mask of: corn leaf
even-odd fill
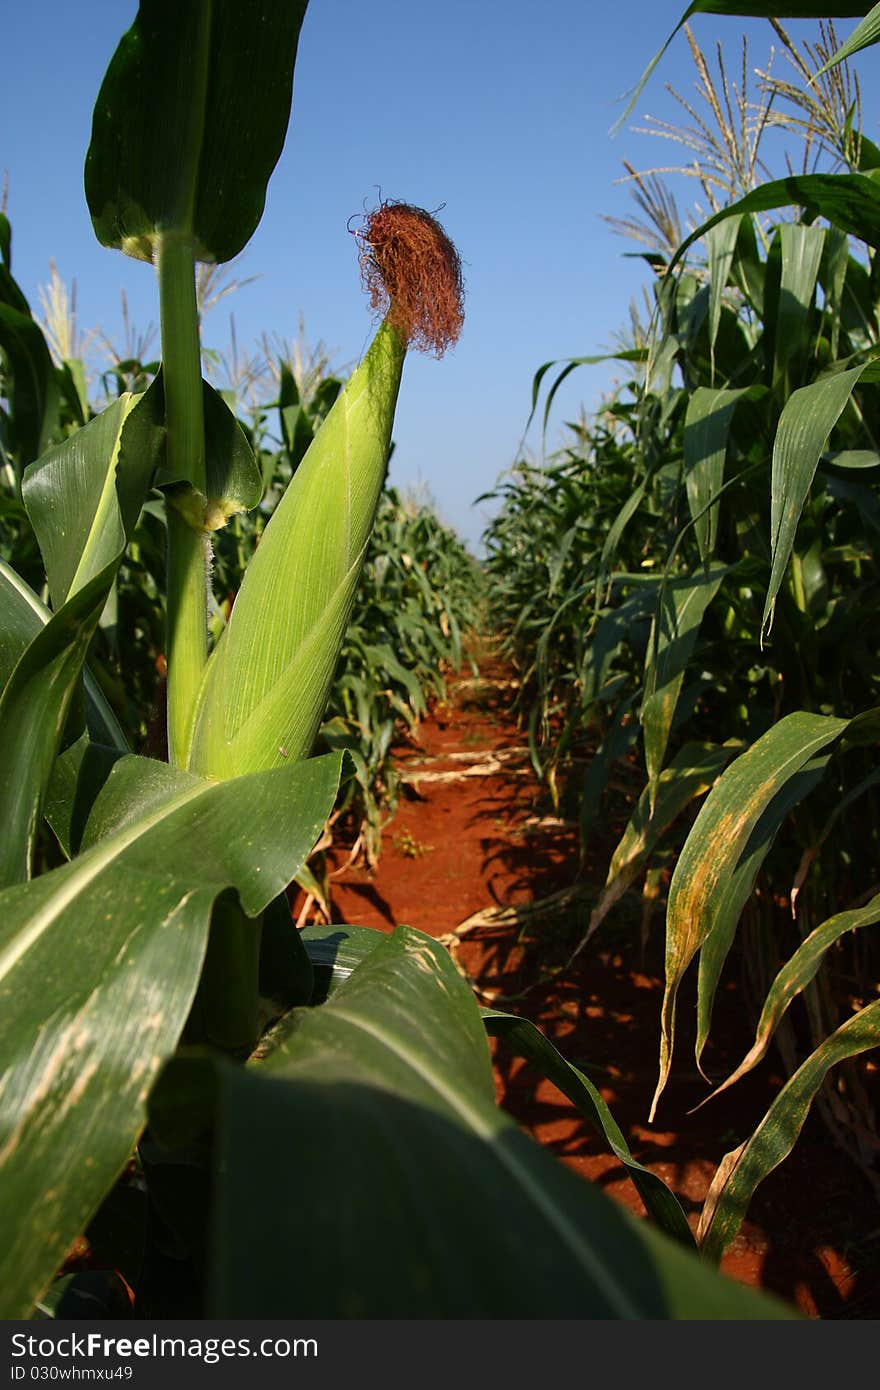
[[[42,332],[30,314],[11,304],[0,301],[0,347],[6,362],[4,393],[9,402],[8,446],[19,461],[27,462],[36,457],[44,450],[57,423],[59,394],[55,370]]]
[[[145,759],[127,757],[117,763],[91,814],[83,853],[70,864],[0,893],[0,1239],[3,1247],[0,1305],[4,1317],[24,1317],[125,1162],[144,1122],[145,1104],[152,1080],[175,1045],[195,994],[214,900],[230,886],[238,890],[245,912],[256,916],[283,890],[313,845],[338,789],[340,759],[335,754],[297,766],[220,785]]]
[[[56,758],[43,807],[43,813],[66,857],[70,859],[79,851],[92,808],[115,763],[130,751],[127,747],[91,731],[89,727]]]
[[[791,1003],[806,987],[818,972],[830,947],[845,934],[880,922],[880,895],[875,895],[865,906],[837,913],[814,929],[777,974],[766,996],[756,1030],[755,1042],[742,1061],[708,1099],[713,1099],[757,1066],[766,1054],[775,1030]]]
[[[263,913],[260,945],[258,978],[259,992],[263,1008],[270,1014],[282,1014],[292,1008],[309,1003],[313,997],[315,980],[313,967],[299,932],[295,926],[286,894],[281,894],[271,902]],[[308,865],[304,862],[293,877],[296,882],[301,882],[303,875],[308,873]]]
[[[670,580],[661,586],[659,602],[659,617],[655,617],[654,626],[645,665],[645,694],[641,714],[644,735],[646,763],[652,801],[655,795],[686,667],[691,659],[703,617],[730,568],[716,563],[699,572],[696,576]]]
[[[761,184],[742,198],[715,214],[684,239],[670,263],[669,270],[674,268],[693,244],[726,219],[746,213],[758,213],[789,206],[803,207],[810,220],[820,215],[845,232],[876,247],[880,244],[880,187],[874,179],[863,173],[817,174],[795,175]]]
[[[219,529],[234,513],[250,510],[259,504],[263,491],[263,478],[252,449],[239,422],[221,395],[203,379],[202,386],[202,401],[205,432],[206,493],[210,503],[204,522],[208,530]],[[160,370],[147,394],[158,422],[165,422],[165,409],[163,376]],[[173,475],[167,466],[167,456],[163,455],[156,475],[156,486],[162,487],[188,479]]]
[[[817,73],[817,77],[854,54],[880,41],[880,4],[876,4],[869,12],[865,13],[865,7],[861,6],[857,13],[866,15],[848,38]],[[842,13],[834,8],[834,12],[829,9],[829,13]]]
[[[652,593],[637,589],[622,602],[603,613],[586,648],[583,663],[579,674],[583,692],[582,700],[585,710],[601,698],[617,658],[632,639],[633,629],[640,620],[646,620],[652,608]],[[546,626],[551,629],[559,619],[560,613],[558,608]],[[571,602],[580,603],[588,589],[576,592]]]
[[[215,1097],[214,1316],[418,1317],[785,1317],[780,1305],[721,1280],[677,1244],[633,1219],[542,1151],[496,1108],[485,1032],[472,993],[438,943],[402,927],[380,943],[322,1007],[299,1012],[282,1043],[265,1061],[242,1069],[192,1057],[171,1062],[157,1089],[154,1126],[160,1140],[184,1139],[187,1107],[177,1105],[178,1126],[162,1126],[163,1115],[174,1114],[175,1086]],[[262,1255],[256,1266],[244,1251],[254,1229],[261,1231]],[[309,1220],[289,1198],[290,1190],[309,1193]]]
[[[41,630],[51,618],[51,614],[29,585],[0,557],[0,691],[4,688],[17,662],[30,642]]]
[[[866,367],[856,367],[824,378],[792,393],[783,409],[774,443],[771,482],[771,534],[772,564],[762,619],[761,638],[762,644],[772,625],[776,601],[791,554],[802,510],[830,432],[846,407],[855,386],[866,371]]]
[[[757,876],[782,824],[794,807],[816,787],[824,774],[831,755],[826,753],[812,759],[786,782],[768,803],[751,832],[732,871],[719,888],[713,906],[713,925],[700,950],[697,995],[697,1029],[695,1055],[698,1068],[710,1030],[713,1005],[719,979],[733,940],[742,911],[753,890]]]
[[[609,528],[605,537],[599,561],[596,582],[596,611],[599,611],[601,594],[608,577],[608,572],[627,526],[641,506],[647,491],[647,479],[636,487],[623,505]]]
[[[598,1090],[580,1070],[567,1061],[549,1040],[528,1019],[490,1009],[481,1009],[481,1015],[488,1033],[531,1062],[563,1092],[580,1111],[623,1164],[640,1194],[649,1214],[667,1234],[692,1248],[694,1239],[680,1205],[663,1181],[634,1159],[622,1133]],[[315,969],[319,991],[316,1002],[321,1002],[341,984],[376,948],[384,936],[374,930],[348,927],[319,928],[307,927],[300,935]]]
[[[621,702],[616,710],[610,727],[598,747],[586,770],[581,791],[579,822],[581,841],[586,844],[588,834],[598,819],[602,798],[610,777],[611,768],[633,748],[638,738],[638,724],[629,715],[636,697],[635,694]]]
[[[832,466],[849,470],[859,470],[880,467],[880,453],[871,449],[853,449],[849,450],[827,451],[821,456],[821,461]]]
[[[756,1187],[790,1153],[807,1117],[811,1105],[829,1070],[840,1062],[880,1045],[880,1000],[857,1012],[818,1047],[783,1087],[754,1132],[746,1142],[723,1158],[706,1198],[697,1237],[702,1254],[717,1261],[736,1236]]]
[[[176,1042],[195,993],[214,898],[235,886],[248,913],[259,913],[285,886],[312,846],[338,786],[339,759],[333,754],[305,765],[220,786],[147,760],[128,758],[118,765],[97,805],[92,844],[74,863],[0,894],[0,1043],[1,1077],[0,1203],[7,1257],[0,1285],[0,1307],[6,1317],[24,1316],[128,1157],[143,1122],[150,1083]]]
[[[229,261],[246,245],[262,217],[268,181],[283,147],[290,111],[294,64],[306,0],[266,0],[258,8],[242,7],[238,0],[192,0],[183,6],[173,0],[142,0],[133,24],[121,40],[107,70],[96,104],[84,178],[87,199],[98,241],[140,259],[153,260],[158,233],[174,230],[194,240],[197,260]]]
[[[31,315],[28,302],[20,287],[12,276],[11,261],[12,231],[10,222],[5,213],[0,212],[0,303],[6,304],[24,314]]]
[[[808,318],[813,302],[826,234],[823,228],[784,222],[778,229],[781,251],[781,275],[775,331],[775,376],[782,377],[792,356],[809,349],[809,336],[806,331]]]
[[[645,788],[611,860],[605,886],[591,915],[584,943],[589,939],[646,865],[657,843],[690,802],[708,791],[736,750],[736,744],[719,745],[690,742],[678,751],[667,768],[661,772],[653,805],[649,786]]]
[[[697,387],[689,397],[684,430],[685,479],[688,503],[702,562],[706,563],[714,552],[717,539],[719,508],[717,500],[722,488],[729,432],[734,409],[748,388],[720,389]]]
[[[22,483],[23,498],[41,550],[53,605],[57,609],[100,572],[119,560],[151,485],[164,443],[164,431],[152,408],[151,391],[137,396],[126,393],[91,421],[27,468]]]
[[[709,299],[708,322],[710,356],[714,378],[714,357],[723,301],[723,294],[729,278],[740,229],[741,218],[734,217],[716,225],[708,233],[706,239],[709,280]]]
[[[593,355],[567,359],[555,359],[542,364],[533,377],[531,410],[523,434],[527,434],[532,422],[540,395],[541,386],[548,370],[561,365],[562,369],[555,379],[548,393],[543,415],[543,431],[546,432],[553,401],[561,385],[574,370],[583,365],[596,365],[611,361],[627,361],[637,363],[646,362],[648,355],[647,348],[628,348],[616,353]]]
[[[11,227],[6,215],[0,212],[0,350],[5,358],[3,391],[8,407],[5,422],[5,445],[18,471],[45,450],[58,421],[59,391],[58,378],[42,331],[34,320],[27,300],[11,273]]]
[[[9,884],[27,877],[48,784],[81,678],[86,652],[105,604],[154,468],[153,432],[138,422],[138,398],[128,395],[104,413],[106,425],[89,433],[84,448],[79,434],[28,471],[36,491],[30,495],[35,526],[45,546],[47,568],[61,605],[45,626],[41,626],[17,660],[0,697],[0,815],[6,830],[0,850],[0,884]],[[41,487],[48,474],[57,474],[57,490],[54,509]],[[19,593],[12,642],[21,635],[22,610]]]
[[[488,1034],[498,1039],[509,1049],[529,1061],[563,1093],[588,1121],[601,1139],[605,1141],[624,1167],[640,1195],[648,1213],[661,1229],[688,1248],[693,1248],[695,1243],[684,1213],[676,1197],[659,1177],[634,1159],[624,1137],[599,1091],[582,1071],[569,1062],[530,1020],[514,1015],[483,1008],[482,1016]]]
[[[86,665],[83,669],[86,730],[55,760],[43,809],[66,855],[70,857],[73,844],[81,833],[87,815],[109,763],[130,750],[116,718],[95,678]],[[0,559],[0,691],[5,684],[20,656],[31,641],[51,619],[51,613],[21,578]]]
[[[725,903],[724,892],[757,823],[771,800],[808,762],[851,727],[855,721],[795,712],[777,723],[729,767],[705,801],[679,857],[670,887],[667,915],[665,986],[661,1017],[660,1074],[651,1109],[652,1119],[669,1074],[674,1043],[675,1006],[679,984],[694,955],[714,929]]]
[[[350,977],[351,973],[384,940],[384,934],[372,928],[335,924],[331,926],[305,926],[300,933],[300,938],[312,963],[315,977],[315,992],[312,1002],[321,1003]]]
[[[846,17],[865,14],[871,0],[693,0],[682,20],[682,24],[694,14],[703,13],[733,16],[820,19],[830,15]]]

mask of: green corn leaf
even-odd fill
[[[712,927],[700,950],[697,995],[697,1032],[695,1047],[696,1066],[701,1069],[701,1059],[710,1031],[713,1004],[722,969],[733,941],[741,913],[753,890],[757,876],[782,824],[793,808],[811,792],[822,779],[831,755],[826,753],[811,760],[788,780],[771,799],[755,824],[734,866],[719,888],[714,901]]]
[[[43,537],[51,583],[64,601],[48,622],[37,631],[18,659],[0,697],[0,818],[6,828],[0,851],[0,883],[7,884],[27,877],[45,795],[80,681],[86,652],[112,586],[125,546],[154,470],[153,433],[138,422],[138,398],[128,396],[104,413],[110,418],[110,430],[92,432],[83,450],[70,441],[72,454],[53,452],[28,472],[37,489],[30,497],[36,529]],[[58,467],[60,471],[53,513],[48,494],[41,491],[41,481]],[[61,456],[75,461],[67,475],[58,463]],[[69,518],[71,545],[64,530],[64,519]],[[89,500],[81,507],[78,483]]]
[[[730,275],[742,218],[733,217],[711,228],[706,238],[709,280],[709,309],[708,316],[709,344],[712,372],[714,380],[715,347],[721,318],[724,291]]]
[[[415,672],[406,668],[395,656],[390,646],[386,644],[380,645],[364,645],[361,650],[371,672],[376,674],[380,685],[388,683],[388,677],[397,682],[403,689],[413,710],[417,713],[422,714],[427,713],[421,686]]]
[[[84,721],[82,703],[75,703],[79,676],[90,632],[97,621],[93,593],[53,618],[36,599],[32,609],[25,596],[28,587],[3,564],[0,578],[0,665],[4,681],[0,707],[5,716],[0,732],[0,801],[8,818],[0,858],[0,884],[28,877],[30,854],[45,786],[70,715],[69,739],[75,738]]]
[[[849,37],[818,72],[816,76],[820,76],[831,68],[860,51],[880,41],[880,4],[876,4],[869,12],[865,13],[865,7],[861,6],[855,13],[866,15]],[[828,13],[842,13],[835,5]]]
[[[202,380],[202,401],[205,436],[206,490],[208,505],[203,518],[201,509],[194,519],[207,530],[218,530],[235,513],[252,510],[259,503],[263,492],[263,478],[252,449],[240,424],[220,393]],[[165,412],[163,376],[161,370],[146,394],[158,424],[164,422]],[[156,486],[163,487],[188,480],[171,475],[164,455],[156,475]]]
[[[826,816],[823,827],[815,832],[811,843],[804,852],[792,890],[792,900],[799,892],[811,864],[838,821],[857,800],[880,783],[880,767],[875,767],[850,788],[835,804],[831,813]]]
[[[85,818],[110,764],[119,756],[130,751],[120,726],[99,685],[87,666],[84,671],[86,731],[55,760],[43,810],[68,858],[85,822]],[[0,692],[28,644],[52,618],[51,613],[21,578],[0,559]]]
[[[644,733],[645,753],[651,797],[655,795],[685,671],[691,659],[705,612],[716,595],[729,567],[714,563],[694,577],[670,580],[661,587],[658,617],[655,621],[645,666],[645,694],[641,715]]]
[[[791,554],[800,517],[819,462],[831,431],[843,412],[857,383],[864,377],[870,366],[866,364],[824,378],[792,393],[783,409],[774,443],[771,480],[771,534],[772,564],[762,619],[761,638],[762,645],[772,626],[776,600]]]
[[[312,964],[301,937],[294,924],[286,894],[282,894],[271,903],[263,914],[259,961],[258,985],[263,1009],[273,1016],[280,1015],[292,1008],[309,1003],[313,997],[315,980]],[[299,883],[308,872],[308,867],[305,862],[293,877]]]
[[[736,253],[732,267],[732,278],[742,292],[747,302],[753,309],[758,319],[763,320],[765,282],[766,272],[765,263],[759,251],[754,220],[750,217],[741,217],[739,221],[739,234]]]
[[[85,365],[82,359],[66,359],[58,369],[58,381],[63,403],[69,409],[71,416],[77,427],[85,425],[90,417],[90,406],[88,396],[88,385]]]
[[[840,330],[857,342],[871,343],[877,338],[877,307],[875,303],[875,294],[868,271],[854,256],[848,255],[842,295],[839,306]]]
[[[840,468],[857,470],[880,467],[880,453],[872,449],[852,449],[850,450],[827,451],[821,455],[821,462]]]
[[[4,560],[0,557],[0,692],[4,688],[17,662],[30,642],[50,620],[51,614],[30,587]]]
[[[31,316],[29,304],[20,287],[12,276],[11,257],[12,232],[10,222],[4,213],[0,212],[0,303],[7,305],[26,316]]]
[[[245,247],[262,216],[268,181],[283,147],[289,118],[297,42],[306,7],[305,0],[265,0],[258,8],[244,7],[236,0],[191,0],[183,6],[173,0],[142,0],[133,24],[119,43],[98,95],[85,171],[86,195],[98,241],[141,259],[154,261],[158,234],[173,230],[193,241],[197,260],[229,261]]]
[[[11,227],[5,215],[0,212],[0,350],[4,358],[4,395],[8,404],[8,412],[5,417],[6,447],[19,473],[26,464],[43,452],[57,426],[60,395],[59,380],[42,331],[33,318],[28,302],[11,273]]]
[[[857,509],[867,535],[880,540],[880,504],[875,490],[867,486],[839,477],[832,477],[828,481],[828,491],[834,500],[846,502]]]
[[[670,887],[667,914],[665,988],[661,1016],[660,1073],[651,1111],[652,1120],[668,1077],[673,1051],[676,997],[680,982],[696,952],[711,934],[725,905],[724,891],[759,820],[772,798],[812,759],[854,726],[855,721],[797,712],[783,718],[732,764],[707,797],[680,855]]]
[[[682,24],[694,14],[701,13],[732,16],[820,19],[829,15],[847,17],[865,14],[871,0],[693,0],[682,20]]]
[[[599,745],[587,768],[582,785],[579,818],[580,835],[582,843],[586,843],[588,835],[598,820],[602,797],[609,781],[612,767],[634,747],[638,738],[638,724],[629,714],[636,698],[634,694],[627,699],[621,701],[615,711],[610,728]]]
[[[847,272],[849,261],[849,239],[839,228],[832,226],[827,231],[819,278],[824,293],[822,329],[829,336],[832,358],[836,359],[839,354],[840,333],[843,326],[843,306]]]
[[[127,392],[94,419],[27,468],[22,483],[23,497],[42,552],[53,605],[57,609],[108,566],[119,559],[151,485],[164,442],[164,431],[154,412],[151,393],[135,396]]]
[[[601,594],[607,580],[609,571],[626,528],[642,504],[647,491],[647,479],[636,487],[623,505],[609,528],[604,541],[599,561],[596,582],[596,612],[600,608]]]
[[[372,928],[347,925],[306,926],[300,933],[302,943],[313,966],[315,981],[314,1003],[321,1003],[349,978],[351,974],[384,939],[384,934]]]
[[[840,1062],[880,1045],[880,1000],[859,1011],[821,1044],[801,1066],[782,1089],[749,1140],[723,1158],[705,1200],[697,1237],[702,1253],[709,1259],[718,1260],[737,1234],[756,1186],[790,1153],[807,1117],[811,1105],[829,1070]]]
[[[67,859],[78,853],[92,808],[115,763],[131,751],[125,746],[102,740],[100,735],[94,736],[88,727],[77,740],[63,751],[56,759],[43,806],[43,813]]]
[[[482,1017],[489,1035],[499,1039],[509,1049],[529,1061],[563,1093],[588,1121],[596,1132],[608,1145],[624,1167],[640,1195],[648,1213],[661,1229],[688,1248],[693,1248],[695,1243],[680,1203],[662,1180],[633,1158],[625,1139],[597,1088],[577,1067],[567,1061],[549,1040],[527,1018],[483,1008]]]
[[[738,748],[733,741],[723,746],[690,742],[678,751],[668,766],[660,774],[653,806],[650,787],[645,788],[611,860],[605,886],[591,915],[584,943],[592,936],[647,863],[660,839],[692,800],[708,791]]]
[[[282,1041],[264,1062],[241,1069],[192,1056],[171,1062],[158,1087],[153,1125],[160,1139],[181,1141],[194,1106],[174,1098],[200,1094],[214,1110],[215,1171],[213,1316],[386,1317],[785,1317],[781,1306],[720,1279],[674,1242],[628,1216],[595,1187],[582,1182],[522,1134],[496,1107],[486,1036],[473,996],[439,944],[402,927],[381,943],[320,1008],[298,1012]],[[244,1253],[249,1230],[262,1232],[261,1260],[255,1265]],[[307,1210],[288,1200],[290,1190],[309,1192]]]
[[[561,366],[562,370],[558,375],[550,389],[543,414],[543,430],[546,431],[553,400],[564,380],[577,368],[584,365],[595,365],[611,361],[627,361],[639,364],[648,360],[648,350],[643,348],[623,349],[618,353],[593,355],[568,359],[552,360],[545,363],[537,370],[533,378],[531,410],[523,435],[527,434],[532,422],[540,395],[541,386],[546,375],[553,367]]]
[[[683,441],[687,498],[701,559],[705,564],[714,552],[717,539],[719,505],[717,500],[722,488],[729,433],[734,410],[748,388],[720,389],[697,387],[690,396],[685,421]]]
[[[3,389],[10,406],[8,426],[10,450],[21,466],[38,456],[46,447],[57,425],[59,397],[56,371],[40,328],[29,314],[7,303],[0,302],[0,348],[6,360],[7,376]]]
[[[784,222],[778,229],[781,253],[781,277],[775,333],[775,377],[783,376],[792,357],[810,350],[810,340],[807,331],[808,318],[813,302],[826,234],[823,228]]]
[[[0,1234],[0,1310],[6,1318],[24,1317],[126,1161],[144,1121],[146,1099],[153,1079],[175,1046],[195,994],[214,900],[232,886],[249,916],[258,914],[282,891],[313,846],[339,786],[340,758],[334,754],[293,767],[219,785],[144,759],[128,757],[117,763],[94,807],[81,854],[73,863],[0,893]]]
[[[829,948],[845,934],[880,922],[880,895],[875,895],[865,906],[837,913],[814,929],[777,974],[766,996],[756,1030],[755,1042],[742,1061],[708,1099],[712,1100],[757,1066],[765,1056],[776,1028],[793,1000],[804,990],[820,969]]]
[[[393,418],[405,349],[396,331],[384,324],[363,361],[338,397],[269,522],[246,572],[230,621],[207,667],[197,707],[189,766],[208,775],[225,777],[307,756],[321,719],[351,609],[385,473]]]
[[[633,629],[638,622],[646,619],[651,610],[653,594],[637,590],[617,606],[603,613],[585,652],[583,664],[579,673],[583,691],[582,703],[585,710],[589,709],[593,702],[601,698],[615,663],[628,642],[632,639]],[[581,602],[583,594],[576,592],[572,599],[575,604]],[[552,628],[553,623],[560,613],[558,609],[548,626]]]
[[[669,270],[674,268],[693,244],[726,219],[746,213],[759,213],[789,206],[804,208],[810,220],[820,215],[845,232],[875,247],[880,245],[880,187],[874,179],[863,173],[795,175],[763,184],[708,219],[682,242],[670,263]]]

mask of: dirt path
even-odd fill
[[[577,871],[577,831],[552,815],[530,766],[525,740],[510,714],[515,691],[506,672],[484,667],[479,681],[463,675],[421,728],[418,745],[399,750],[407,790],[393,821],[385,828],[378,871],[348,868],[331,880],[332,920],[384,929],[405,923],[441,939],[474,915],[527,903],[569,886]],[[647,1112],[656,1079],[658,1016],[662,987],[662,931],[659,913],[642,954],[633,921],[609,919],[571,970],[547,980],[546,965],[561,965],[578,939],[589,910],[577,901],[521,926],[495,922],[466,931],[456,952],[460,965],[485,994],[481,1002],[529,990],[511,1009],[531,1017],[600,1087],[635,1154],[672,1185],[694,1225],[719,1158],[749,1134],[784,1079],[772,1061],[721,1100],[689,1116],[688,1112],[708,1091],[691,1063],[686,1025],[681,1028],[674,1076],[655,1126],[647,1126]],[[880,1220],[868,1184],[836,1149],[818,1121],[810,1120],[790,1160],[765,1181],[722,1268],[747,1283],[774,1289],[815,1318],[872,1318],[880,1316]],[[566,1163],[640,1215],[641,1201],[618,1165],[561,1094],[529,1066],[496,1054],[496,1084],[505,1108]],[[752,1039],[736,981],[719,990],[717,1035],[726,1037],[728,1058],[738,1060]],[[586,884],[600,886],[623,822],[606,824],[582,870]],[[693,1014],[687,989],[680,1005],[682,1026]],[[717,1050],[708,1063],[722,1073],[726,1056]],[[337,848],[334,863],[342,866],[345,850]]]

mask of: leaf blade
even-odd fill
[[[86,195],[98,241],[141,259],[153,260],[157,233],[173,227],[194,237],[198,260],[229,261],[247,244],[262,215],[268,181],[283,147],[290,112],[295,56],[307,0],[268,0],[256,10],[245,11],[232,0],[196,0],[182,8],[171,0],[142,0],[134,23],[123,37],[108,68],[97,99],[85,173]]]
[[[235,783],[216,784],[147,760],[128,757],[117,763],[94,807],[84,852],[70,864],[0,894],[0,1056],[3,1064],[0,1076],[0,1223],[5,1249],[0,1296],[4,1316],[24,1316],[125,1161],[143,1123],[148,1088],[179,1037],[198,983],[213,902],[232,886],[251,917],[281,892],[311,849],[338,789],[340,757],[330,756]],[[259,836],[263,853],[256,863],[249,836]],[[235,833],[245,818],[248,834]]]

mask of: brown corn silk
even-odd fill
[[[363,282],[373,308],[384,315],[412,347],[439,357],[458,339],[463,322],[463,286],[460,256],[439,223],[425,210],[402,202],[386,201],[366,217],[357,235],[362,248],[361,269]]]

